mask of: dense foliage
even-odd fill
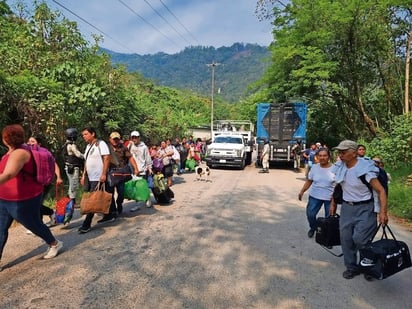
[[[376,144],[385,145],[385,149],[379,148],[389,158],[389,150],[394,149],[399,139],[410,133],[411,117],[396,118],[404,112],[406,47],[408,43],[408,37],[412,30],[412,11],[409,0],[396,0],[374,1],[352,0],[333,1],[325,0],[294,0],[290,1],[258,0],[257,12],[260,17],[273,19],[274,40],[271,46],[272,62],[262,83],[264,86],[261,95],[277,101],[287,101],[296,97],[305,99],[309,105],[309,140],[321,140],[332,146],[342,138],[371,140],[376,137]],[[403,123],[404,133],[399,136],[399,120]],[[403,140],[402,147],[408,142]],[[404,156],[403,160],[411,159]]]
[[[129,72],[138,72],[147,78],[155,80],[158,84],[181,89],[188,89],[204,95],[209,95],[211,92],[211,73],[210,69],[207,65],[214,62],[220,64],[216,67],[215,82],[217,91],[216,95],[229,102],[236,102],[247,94],[248,86],[261,78],[269,63],[270,53],[267,47],[264,47],[253,44],[246,44],[236,43],[229,47],[222,47],[218,48],[210,47],[189,47],[179,53],[171,55],[163,53],[159,53],[152,55],[125,54],[117,53],[107,50],[103,50],[110,55],[113,64],[124,64]]]

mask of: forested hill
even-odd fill
[[[152,55],[125,54],[103,49],[103,51],[110,55],[112,60],[113,64],[124,64],[127,68],[129,72],[138,72],[147,78],[154,80],[157,84],[182,89],[188,89],[200,94],[207,95],[211,95],[211,67],[207,64],[218,63],[215,67],[215,95],[220,96],[225,100],[231,102],[235,102],[246,93],[248,86],[261,78],[269,63],[270,53],[267,47],[263,47],[255,44],[248,44],[236,43],[229,47],[222,47],[218,48],[210,47],[189,47],[176,54],[157,53]]]

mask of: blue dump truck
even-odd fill
[[[262,152],[265,141],[269,141],[270,147],[269,163],[288,163],[293,165],[293,157],[292,148],[296,141],[300,140],[302,144],[302,149],[305,149],[306,145],[307,104],[303,102],[296,102],[292,103],[259,103],[257,106],[257,119],[256,134],[257,156],[256,166],[261,166],[260,156]]]

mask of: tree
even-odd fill
[[[399,89],[400,81],[398,65],[402,59],[398,56],[402,50],[398,45],[405,41],[404,31],[399,30],[405,28],[408,5],[407,1],[337,1],[317,0],[313,1],[295,0],[284,3],[277,1],[263,0],[258,2],[257,12],[264,18],[273,18],[274,38],[272,45],[272,66],[267,72],[265,79],[268,88],[274,100],[284,101],[291,97],[302,97],[309,101],[311,115],[324,115],[326,119],[315,118],[321,132],[331,132],[326,130],[335,124],[340,127],[339,133],[343,137],[352,137],[363,136],[366,132],[371,136],[377,136],[380,126],[382,131],[388,129],[392,115],[401,113],[403,104]],[[269,15],[268,6],[272,11]]]

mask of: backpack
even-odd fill
[[[164,167],[163,162],[161,159],[157,158],[153,158],[152,165],[153,170],[156,172],[161,172],[163,168]]]
[[[66,141],[64,145],[62,146],[61,151],[62,156],[65,164],[71,165],[75,167],[80,167],[78,168],[82,169],[84,165],[84,159],[78,157],[74,155],[69,155],[67,149],[67,145],[72,144],[74,144],[74,142],[70,141]]]
[[[387,196],[388,194],[388,178],[387,174],[383,169],[379,167],[379,171],[378,176],[377,178],[380,183],[384,189],[386,193]],[[365,178],[365,173],[363,176],[362,174],[359,178],[362,182],[362,183],[366,185],[371,192],[373,190],[371,185],[367,182]]]
[[[29,150],[33,159],[34,163],[34,167],[35,172],[34,177],[37,182],[44,186],[49,185],[53,181],[55,174],[55,159],[48,149],[45,148],[38,145],[28,145],[24,144],[22,148]]]
[[[153,175],[153,186],[155,190],[156,188],[157,193],[161,193],[165,191],[166,191],[167,188],[165,182],[164,175],[160,173],[158,174]]]
[[[388,178],[386,173],[383,169],[379,168],[379,171],[377,179],[385,190],[386,194],[387,196],[388,194]],[[337,184],[334,189],[333,193],[333,197],[335,201],[337,204],[341,204],[343,201],[343,193],[342,188],[340,184]],[[371,193],[373,189],[371,185],[366,180],[366,175],[364,174],[360,176],[359,177],[363,184],[367,186]]]

